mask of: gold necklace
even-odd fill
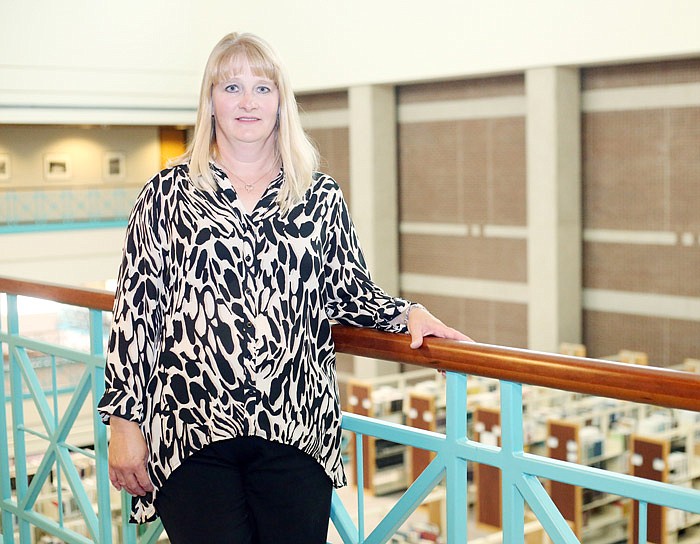
[[[231,176],[235,178],[242,183],[244,187],[247,192],[252,192],[254,186],[271,173],[274,169],[276,165],[276,161],[272,166],[272,167],[263,173],[259,178],[252,182],[247,182],[234,173],[227,165],[223,165],[226,170]]]

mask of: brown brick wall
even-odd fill
[[[401,272],[445,276],[468,280],[525,282],[527,275],[526,241],[521,239],[488,238],[470,229],[474,225],[480,228],[486,225],[526,226],[525,120],[521,117],[461,119],[455,106],[455,119],[423,122],[402,122],[399,126],[399,184],[401,221],[415,223],[442,223],[464,225],[466,235],[460,236],[433,234],[402,234],[400,242]],[[440,317],[481,341],[524,347],[527,343],[527,308],[521,304],[507,304],[485,300],[470,300],[456,292],[454,297],[406,293],[427,305]],[[524,76],[517,75],[472,80],[422,84],[399,87],[397,93],[399,105],[421,102],[461,100],[524,95]]]
[[[321,156],[320,166],[322,171],[330,175],[337,181],[344,193],[346,201],[350,204],[350,184],[349,161],[349,131],[347,127],[335,127],[329,128],[310,129],[306,131],[315,143]]]
[[[525,95],[523,74],[458,81],[419,83],[397,87],[397,106],[455,101],[455,118],[416,122],[404,120],[397,126],[400,221],[405,224],[448,224],[464,227],[461,235],[403,232],[400,239],[400,266],[403,273],[469,280],[527,282],[527,241],[522,239],[484,237],[484,225],[527,227],[525,118],[514,116],[462,120],[456,101]],[[586,241],[583,245],[583,288],[617,291],[627,294],[700,297],[700,161],[700,106],[645,108],[582,112],[583,225],[586,230],[618,232],[634,231],[669,233],[677,238],[676,244]],[[679,363],[686,357],[700,357],[700,321],[591,310],[584,310],[584,340],[591,356],[607,356],[624,348],[647,352],[652,363],[666,366]],[[444,320],[481,341],[520,347],[527,346],[527,308],[525,304],[469,299],[458,293],[440,296],[405,291],[404,296],[423,302]],[[700,58],[673,61],[587,68],[581,70],[582,92],[656,86],[663,94],[663,86],[700,82]],[[323,167],[337,179],[349,199],[349,144],[347,127],[308,130],[323,155]],[[312,112],[348,108],[347,92],[301,96],[302,110]]]
[[[471,338],[477,342],[523,348],[527,348],[527,329],[524,325],[527,321],[527,306],[522,304],[477,300],[454,297],[440,296],[409,292],[405,292],[404,296],[411,300],[418,300],[435,312],[439,314],[440,319],[451,326],[466,332]]]
[[[656,244],[586,242],[583,247],[583,282],[585,288],[613,290],[628,293],[689,297],[700,296],[700,148],[700,106],[656,107],[652,105],[646,108],[589,112],[582,115],[583,191],[584,228],[660,232],[670,233],[677,241],[674,245]],[[589,310],[584,313],[584,340],[592,356],[600,356],[626,349],[647,352],[652,363],[664,366],[680,364],[685,357],[700,357],[700,322],[662,317],[632,315]],[[674,61],[582,69],[582,90],[593,90],[656,86],[663,96],[663,86],[700,82],[700,58]]]

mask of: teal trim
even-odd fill
[[[361,541],[358,536],[358,532],[352,520],[338,495],[335,489],[332,496],[331,513],[331,521],[345,544],[357,544]],[[361,508],[359,512],[363,511]]]
[[[572,544],[580,542],[569,525],[559,512],[556,506],[540,481],[535,476],[529,475],[524,475],[522,483],[518,488],[519,490],[553,542],[564,544]]]
[[[358,506],[358,512],[364,512],[364,453],[363,442],[364,438],[361,433],[357,433],[356,438],[356,481],[358,496],[357,504]],[[364,521],[364,517],[360,516],[358,520],[358,528],[357,532],[359,536],[359,541],[363,543],[365,534]]]
[[[89,374],[92,396],[93,429],[95,457],[96,461],[95,474],[97,490],[97,511],[108,515],[99,515],[98,542],[111,542],[111,511],[110,484],[108,470],[108,450],[107,431],[97,411],[98,403],[104,392],[104,366],[96,363]],[[102,312],[90,309],[89,316],[90,352],[95,360],[104,361]]]
[[[468,483],[468,471],[467,462],[468,456],[461,454],[461,447],[467,439],[467,375],[449,372],[447,376],[446,391],[446,430],[445,439],[447,448],[445,453],[446,461],[446,497],[447,505],[446,520],[447,526],[446,530],[448,542],[466,542],[468,537],[468,525],[467,521],[468,501],[467,495]]]
[[[9,449],[8,447],[7,406],[9,399],[6,393],[6,380],[3,372],[2,380],[0,380],[0,500],[2,504],[6,504],[10,502],[12,498],[10,468]],[[11,512],[3,508],[0,518],[2,523],[2,532],[0,536],[0,544],[13,544],[13,518]],[[4,339],[0,337],[0,354],[4,354]],[[0,332],[3,327],[2,316],[0,313]],[[0,355],[1,356],[4,368],[4,356]]]
[[[74,363],[81,363],[91,367],[104,366],[104,362],[103,358],[92,354],[74,350],[24,337],[18,334],[8,334],[0,333],[0,341],[5,341],[10,345],[16,345],[22,348],[58,357]]]
[[[54,419],[47,401],[46,396],[43,392],[35,372],[32,366],[26,351],[16,346],[12,351],[19,362],[18,368],[28,387],[32,398],[42,420],[43,425],[50,435],[55,430]]]
[[[412,484],[370,534],[364,542],[368,544],[381,544],[388,541],[419,506],[443,478],[445,466],[443,457],[439,453]]]
[[[523,454],[523,441],[522,384],[502,381],[500,390],[501,402],[501,455],[502,459],[501,464],[503,537],[504,542],[516,544],[524,544],[524,530],[516,531],[519,526],[518,520],[524,520],[525,512],[525,505],[523,497],[519,490],[519,484],[523,475],[509,457]]]
[[[12,419],[13,429],[19,430],[24,422],[20,360],[18,360],[16,348],[11,336],[19,336],[19,316],[17,304],[17,296],[7,295],[8,331],[10,338],[8,342],[10,371],[10,391],[12,411]],[[14,454],[15,486],[17,497],[20,498],[26,495],[28,490],[28,478],[26,464],[26,452],[24,434],[20,430],[14,433]],[[21,544],[30,541],[30,525],[26,516],[18,516],[18,527]],[[14,534],[12,534],[9,541],[14,543]]]
[[[51,232],[77,230],[88,230],[114,228],[126,228],[127,224],[127,219],[118,219],[105,221],[65,222],[35,223],[9,224],[0,225],[0,235],[7,234],[14,234],[40,232]]]
[[[7,510],[11,515],[15,516],[26,523],[27,525],[31,525],[43,530],[49,534],[57,536],[67,544],[102,544],[90,539],[71,530],[61,526],[55,521],[45,516],[32,511],[25,511],[17,507],[11,500],[9,503],[3,503],[2,508]],[[30,544],[32,541],[29,535],[20,534],[19,544]],[[10,537],[5,537],[7,544],[14,544],[15,541],[11,531],[13,525],[9,525]],[[103,544],[111,544],[111,539],[109,542]]]
[[[126,223],[142,185],[125,185],[119,186],[102,186],[48,187],[38,190],[24,190],[8,188],[0,193],[0,234],[5,233],[59,230],[78,228],[94,228],[116,223]]]
[[[648,519],[647,514],[647,503],[642,501],[638,503],[639,509],[639,519],[640,521],[638,529],[638,544],[645,544],[647,541],[647,523]]]
[[[144,531],[140,533],[139,544],[155,544],[162,533],[164,529],[161,521],[158,520],[148,525]]]

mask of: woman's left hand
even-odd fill
[[[408,320],[408,328],[411,339],[410,348],[417,349],[422,345],[424,337],[429,336],[473,342],[473,340],[459,331],[446,325],[424,308],[416,306],[410,310]]]

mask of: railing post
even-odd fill
[[[91,373],[92,383],[94,445],[96,460],[96,475],[98,518],[98,532],[101,543],[112,544],[112,523],[110,493],[107,456],[108,448],[106,427],[102,422],[97,410],[97,405],[104,392],[104,364],[93,366]],[[103,336],[102,311],[89,309],[89,317],[90,351],[93,356],[100,357],[104,355],[103,342]]]
[[[646,501],[638,501],[638,544],[645,544],[647,541],[647,532],[648,510],[648,506]]]
[[[122,544],[136,544],[137,540],[137,526],[129,522],[130,518],[131,504],[132,500],[130,495],[125,491],[123,489],[120,494],[121,502],[121,516]]]
[[[5,363],[3,355],[2,343],[0,341],[0,359],[2,362],[3,373],[0,385],[0,493],[2,502],[7,502],[11,500],[11,482],[10,477],[9,444],[9,436],[7,424],[7,399],[5,379]],[[12,515],[9,510],[3,508],[2,515],[2,535],[0,535],[0,543],[12,544],[14,542],[13,537],[13,522]],[[2,323],[0,314],[0,332],[2,329]]]
[[[446,395],[446,498],[447,506],[447,543],[452,544],[465,544],[467,540],[467,460],[458,455],[457,443],[465,441],[467,432],[467,378],[465,374],[451,372],[447,372]]]
[[[501,409],[501,450],[500,454],[503,460],[501,464],[503,541],[513,544],[524,544],[524,500],[518,489],[518,484],[522,477],[521,469],[515,466],[514,457],[523,453],[523,423],[522,400],[522,384],[510,382],[500,381]]]
[[[364,530],[364,518],[365,514],[364,501],[364,450],[363,445],[364,435],[357,432],[355,447],[355,462],[356,484],[358,496],[357,497],[358,519],[358,542],[363,543],[365,538]]]
[[[24,424],[23,393],[21,371],[19,367],[21,363],[17,355],[15,345],[10,340],[9,349],[10,383],[10,393],[12,408],[12,420],[14,443],[15,488],[18,505],[22,502],[22,498],[26,495],[28,487],[28,479],[26,463],[26,449],[24,432],[17,430]],[[17,295],[7,295],[8,333],[11,338],[19,335],[19,317],[17,299]],[[29,543],[31,539],[30,523],[22,516],[18,516],[19,538],[21,544]],[[14,536],[11,531],[10,542],[14,542]]]

